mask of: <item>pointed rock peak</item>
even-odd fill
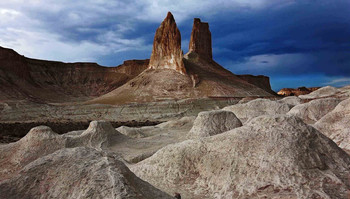
[[[183,60],[183,53],[181,49],[181,35],[179,29],[178,29],[174,18],[172,14],[168,12],[167,16],[156,31],[155,37],[154,38],[152,54],[150,59],[149,68],[154,69],[173,69],[183,74],[186,74],[186,70],[184,66]]]
[[[209,24],[201,21],[199,18],[194,18],[193,28],[192,30],[191,37],[189,45],[189,52],[193,52],[197,53],[200,57],[208,59],[212,59],[212,48],[211,33],[209,29]]]
[[[167,18],[166,16],[165,20],[174,21],[175,23],[175,20],[171,12],[168,12],[167,14]]]

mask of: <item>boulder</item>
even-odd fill
[[[288,104],[294,106],[298,105],[302,103],[302,101],[299,97],[293,96],[289,96],[287,97],[286,97],[282,99],[281,99],[277,101],[280,102]]]
[[[195,138],[206,137],[216,135],[227,131],[238,127],[242,126],[242,124],[240,120],[230,111],[217,110],[213,111],[210,111],[200,112],[194,122],[193,126],[188,134],[188,138]]]
[[[349,176],[350,172],[350,156],[343,151],[332,141],[312,127],[306,124],[298,117],[282,115],[267,115],[253,118],[243,126],[218,135],[199,139],[189,140],[165,147],[149,158],[131,167],[137,176],[164,191],[170,193],[177,192],[186,198],[324,198],[332,198],[347,199],[350,188]]]
[[[287,114],[288,115],[293,115],[301,118],[304,122],[309,123],[314,123],[320,119],[325,115],[334,109],[334,108],[342,101],[336,98],[323,98],[321,99],[316,99],[311,101],[307,103],[297,105],[292,108]]]
[[[330,112],[323,117],[314,124],[314,127],[334,141],[341,148],[350,154],[350,98],[339,103],[335,108],[335,109]]]
[[[292,106],[287,104],[276,101],[272,101],[268,99],[257,99],[250,101],[247,103],[234,105],[225,107],[223,110],[232,111],[242,122],[246,122],[248,119],[263,115],[269,115],[284,114],[288,112],[291,108]]]

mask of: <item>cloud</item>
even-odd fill
[[[330,82],[329,78],[350,77],[350,15],[348,11],[350,4],[348,0],[329,1],[325,0],[314,1],[310,0],[195,0],[191,1],[183,0],[176,1],[136,0],[125,1],[119,0],[112,1],[108,0],[63,0],[59,1],[51,0],[42,1],[38,0],[12,0],[0,3],[0,46],[12,48],[28,57],[66,61],[96,61],[103,65],[117,65],[126,59],[142,59],[149,58],[152,48],[154,32],[169,10],[173,13],[182,35],[182,47],[186,53],[190,36],[193,17],[198,17],[209,22],[213,38],[213,56],[215,60],[235,73],[265,74],[280,80],[290,81],[287,76],[292,75],[298,78],[305,78],[305,73],[317,78],[313,82],[321,83]]]
[[[332,80],[323,84],[324,85],[330,85],[339,87],[343,86],[348,85],[350,84],[350,77],[341,77],[339,78],[335,78]]]

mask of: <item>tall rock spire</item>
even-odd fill
[[[211,33],[209,29],[209,25],[208,23],[200,22],[202,21],[198,18],[194,18],[193,28],[192,30],[191,37],[189,45],[189,52],[194,52],[196,53],[203,58],[207,58],[212,59],[212,48]]]
[[[154,38],[152,54],[150,59],[149,68],[154,69],[173,69],[183,74],[186,74],[186,70],[184,66],[183,60],[183,53],[181,49],[181,35],[179,29],[178,29],[174,18],[172,14],[168,12],[167,16],[161,24],[157,30]]]

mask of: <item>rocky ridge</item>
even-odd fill
[[[132,60],[126,61],[121,65],[117,67],[103,67],[95,63],[68,63],[31,59],[20,55],[13,50],[0,47],[0,101],[27,100],[43,103],[48,102],[71,102],[82,101],[96,97],[106,93],[122,85],[139,74],[148,67],[149,60]]]

